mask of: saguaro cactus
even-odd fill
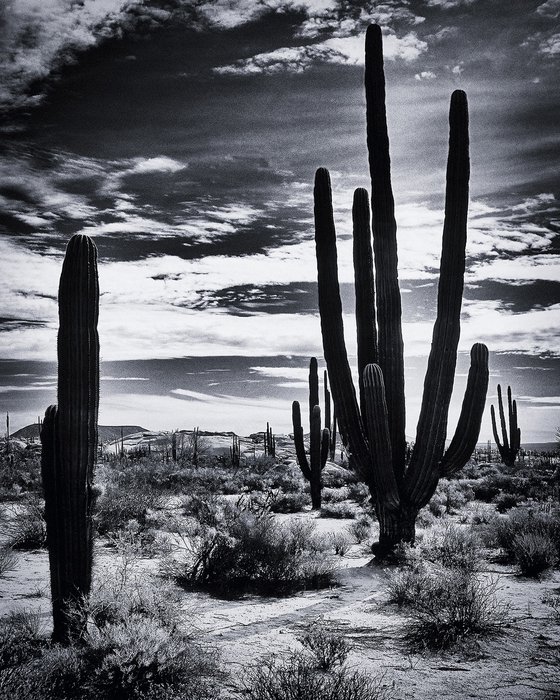
[[[324,351],[341,433],[351,452],[352,464],[371,491],[380,523],[380,539],[373,552],[384,557],[400,541],[414,542],[416,513],[431,499],[440,477],[461,468],[470,456],[478,438],[488,382],[487,347],[476,343],[471,350],[471,366],[457,431],[448,449],[444,454],[449,404],[452,392],[459,333],[465,259],[469,169],[468,108],[465,92],[455,91],[451,97],[449,148],[444,226],[436,319],[415,443],[408,466],[406,462],[404,372],[400,293],[398,283],[396,233],[386,118],[381,29],[375,25],[368,27],[366,39],[366,70],[367,138],[372,189],[372,228],[366,189],[355,190],[353,208],[354,257],[358,345],[359,403],[354,388],[345,345],[338,276],[336,242],[329,172],[319,168],[315,181],[315,230],[318,270],[319,305]]]
[[[501,442],[497,431],[495,411],[493,404],[491,407],[491,415],[494,438],[503,462],[506,466],[513,467],[520,448],[521,436],[521,432],[517,420],[517,405],[515,400],[512,401],[512,394],[510,385],[507,390],[508,405],[509,439],[507,431],[502,398],[501,386],[498,384],[497,388],[498,396],[498,405],[503,442]]]
[[[83,636],[87,625],[83,603],[90,593],[92,561],[92,482],[97,443],[97,427],[99,392],[99,342],[97,330],[99,290],[98,285],[96,246],[86,235],[74,235],[68,244],[59,285],[58,380],[58,405],[47,408],[41,431],[42,451],[42,475],[45,503],[53,614],[53,640],[64,643]]]
[[[319,404],[319,384],[316,358],[312,357],[310,361],[309,376],[309,404],[310,440],[309,461],[306,455],[300,405],[298,401],[294,401],[292,405],[292,416],[294,440],[297,461],[304,476],[310,483],[312,508],[317,510],[321,508],[321,473],[326,463],[329,451],[330,433],[328,427],[321,431],[321,410]]]

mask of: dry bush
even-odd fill
[[[486,636],[501,633],[507,624],[507,608],[496,599],[497,582],[493,580],[480,579],[471,573],[456,569],[442,569],[437,571],[421,573],[421,579],[416,586],[417,594],[409,603],[410,620],[408,624],[407,637],[414,649],[445,649],[471,636]]]
[[[221,521],[214,527],[201,526],[197,536],[183,538],[182,560],[167,566],[167,571],[180,585],[208,590],[226,596],[236,595],[248,591],[264,594],[287,594],[303,588],[329,585],[333,583],[334,565],[323,553],[324,546],[315,535],[313,523],[293,522],[280,526],[268,512],[257,514],[229,505],[223,509]]]
[[[38,497],[27,497],[25,502],[14,506],[11,514],[2,525],[3,534],[6,539],[5,545],[16,550],[32,550],[46,547],[46,524],[44,516],[44,506]]]
[[[548,533],[530,532],[525,532],[516,534],[513,540],[512,545],[513,554],[519,571],[522,575],[530,577],[537,578],[543,573],[554,567],[558,561],[558,553],[556,544]]]
[[[17,563],[17,556],[9,546],[0,546],[0,578],[4,577],[7,572],[15,570]]]
[[[344,665],[351,647],[346,640],[338,634],[329,631],[324,623],[320,622],[315,622],[308,626],[297,638],[303,646],[305,650],[311,653],[314,662],[319,670],[326,671],[332,671],[335,667]]]
[[[372,677],[357,671],[348,671],[344,667],[328,672],[321,672],[305,655],[294,653],[284,660],[272,657],[263,661],[255,668],[247,673],[239,692],[238,697],[250,700],[388,700],[392,697],[392,691],[384,682],[382,677]]]

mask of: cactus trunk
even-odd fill
[[[76,235],[69,241],[63,265],[59,289],[58,377],[58,407],[52,406],[47,409],[42,429],[42,475],[44,491],[53,611],[53,640],[66,644],[85,635],[86,622],[84,603],[90,593],[93,538],[92,525],[92,490],[93,471],[97,447],[97,425],[99,390],[99,343],[97,329],[99,292],[97,274],[97,250],[88,236]]]

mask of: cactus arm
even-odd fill
[[[459,470],[465,465],[475,449],[478,438],[485,405],[489,374],[488,369],[488,348],[483,344],[474,344],[471,350],[471,361],[463,403],[455,434],[443,458],[440,468],[442,474],[448,476]]]
[[[491,405],[491,417],[492,427],[494,439],[498,448],[498,450],[502,455],[503,446],[500,441],[497,429],[496,420],[495,410],[493,405]]]
[[[395,473],[401,478],[404,472],[406,443],[405,431],[404,358],[401,318],[402,314],[398,275],[397,243],[393,193],[391,184],[389,146],[385,102],[385,80],[383,66],[382,39],[380,26],[373,25],[368,28],[366,35],[365,79],[367,134],[367,142],[372,189],[372,223],[375,260],[379,364],[385,378],[390,431]]]
[[[370,448],[372,461],[375,466],[373,476],[377,498],[386,510],[398,510],[400,503],[399,491],[392,465],[392,454],[383,376],[381,369],[378,364],[368,364],[364,371],[364,387],[366,410],[366,422],[368,433],[368,441]]]
[[[331,390],[336,409],[340,432],[348,443],[358,471],[366,483],[370,483],[368,450],[345,346],[341,303],[338,279],[336,237],[333,215],[330,179],[328,171],[323,168],[318,168],[315,178],[314,197],[315,234],[318,274],[319,306],[324,352],[331,384]]]
[[[509,452],[509,442],[507,432],[503,402],[501,387],[498,383],[498,403],[503,443],[503,449],[506,454]]]
[[[464,276],[469,183],[469,159],[468,108],[466,94],[462,91],[457,90],[452,94],[449,115],[450,133],[444,222],[436,321],[434,328],[415,445],[407,473],[407,489],[411,503],[417,504],[427,502],[431,496],[439,478],[440,462],[444,451],[449,407],[453,386],[457,349],[460,332],[460,317]]]
[[[319,390],[318,367],[317,360],[315,357],[311,357],[309,367],[309,414],[310,420],[314,406],[319,405]]]
[[[357,353],[360,396],[360,409],[363,417],[365,413],[365,402],[363,382],[363,375],[366,365],[377,362],[377,334],[375,314],[375,286],[373,272],[373,261],[368,194],[364,188],[357,188],[354,193],[352,214],[353,224],[353,256],[355,279],[355,309],[357,333]]]
[[[311,480],[311,473],[305,450],[304,441],[304,434],[301,419],[301,411],[299,401],[294,401],[292,404],[292,417],[294,440],[297,461],[304,476],[307,480]]]
[[[313,509],[319,509],[321,506],[321,450],[322,446],[321,423],[321,408],[317,405],[313,407],[310,424],[310,473],[311,471],[310,485],[312,505]]]
[[[510,436],[510,448],[513,454],[513,460],[520,448],[520,432],[517,421],[517,405],[515,400],[512,401],[512,396],[511,387],[508,385],[508,404],[509,414]]]
[[[324,392],[325,414],[325,427],[331,430],[331,396],[330,392],[328,388],[328,375],[327,370],[324,370]]]
[[[321,457],[320,461],[321,465],[321,471],[325,466],[329,455],[330,441],[330,431],[328,428],[324,428],[321,435]]]

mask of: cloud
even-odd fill
[[[557,56],[560,52],[560,33],[556,33],[549,37],[542,40],[539,45],[539,52],[547,56],[552,57]]]
[[[422,72],[415,74],[414,78],[419,81],[424,80],[432,80],[437,78],[437,76],[434,72],[430,71],[422,71]]]
[[[364,65],[364,40],[362,35],[357,36],[333,37],[320,43],[295,47],[283,47],[274,51],[259,54],[224,66],[217,67],[213,70],[220,75],[247,75],[263,73],[270,74],[285,72],[300,73],[315,65],[322,63],[345,65]],[[427,49],[427,44],[412,32],[398,38],[393,32],[384,36],[384,56],[386,60],[396,60],[413,61]]]
[[[463,6],[468,6],[476,2],[478,0],[425,0],[426,5],[430,7],[438,7],[442,9],[450,9]]]
[[[560,16],[560,0],[548,0],[537,7],[536,12],[540,15],[544,17],[551,18],[556,18]]]

